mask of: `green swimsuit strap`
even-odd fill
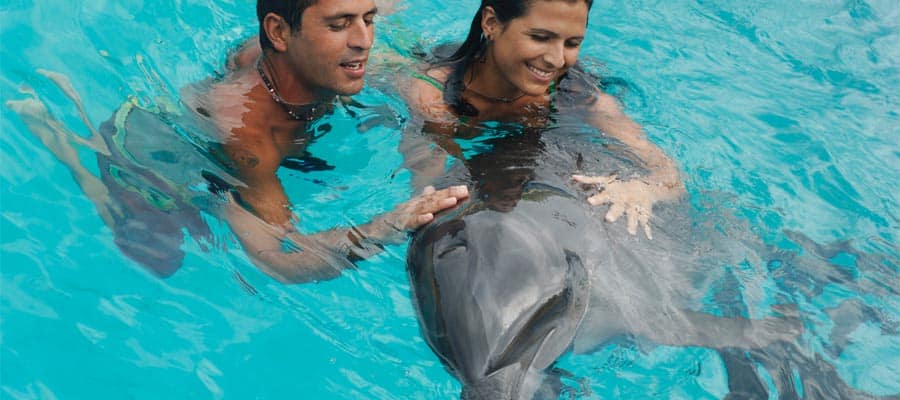
[[[445,88],[443,83],[432,77],[418,72],[412,72],[411,74],[413,77],[426,82],[430,84],[439,90],[443,92]]]

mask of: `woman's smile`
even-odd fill
[[[536,67],[531,63],[526,62],[526,66],[532,74],[535,79],[536,80],[542,83],[548,84],[555,78],[556,74],[556,70],[548,70]]]

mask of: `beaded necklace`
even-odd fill
[[[259,56],[256,65],[259,75],[271,97],[277,104],[281,105],[290,117],[296,120],[311,121],[320,116],[319,110],[327,109],[322,103],[318,102],[306,104],[298,104],[290,103],[283,99],[277,92],[273,84],[264,71],[262,64],[263,56]]]

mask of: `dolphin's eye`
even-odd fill
[[[468,246],[466,242],[459,242],[445,248],[439,253],[437,257],[438,259],[443,258],[459,250],[466,250]]]

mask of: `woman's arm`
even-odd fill
[[[628,230],[631,234],[637,234],[638,225],[642,227],[646,236],[652,240],[652,235],[649,223],[652,213],[653,204],[659,201],[673,200],[684,194],[684,186],[679,178],[677,166],[662,150],[647,139],[640,126],[628,117],[620,108],[615,98],[603,93],[599,93],[589,115],[589,121],[591,125],[628,146],[633,153],[643,161],[650,174],[642,178],[626,181],[618,180],[616,176],[603,176],[595,177],[575,175],[575,180],[582,183],[598,185],[602,188],[601,192],[587,199],[592,205],[611,204],[606,216],[607,221],[615,221],[624,214],[627,218]]]
[[[434,180],[444,173],[448,158],[455,157],[462,159],[462,151],[453,139],[455,134],[456,122],[453,114],[443,99],[443,92],[435,84],[442,84],[446,79],[447,70],[438,68],[430,70],[426,73],[431,80],[427,81],[415,76],[406,77],[401,83],[400,90],[414,117],[414,121],[404,130],[399,149],[404,158],[404,167],[410,170],[413,176],[412,182],[416,192],[427,186],[433,184]]]
[[[670,194],[678,196],[682,187],[675,163],[658,147],[647,139],[641,127],[630,118],[622,111],[614,97],[600,92],[589,116],[591,125],[628,146],[632,152],[642,160],[651,173],[644,179],[647,183],[664,188],[671,189]]]

